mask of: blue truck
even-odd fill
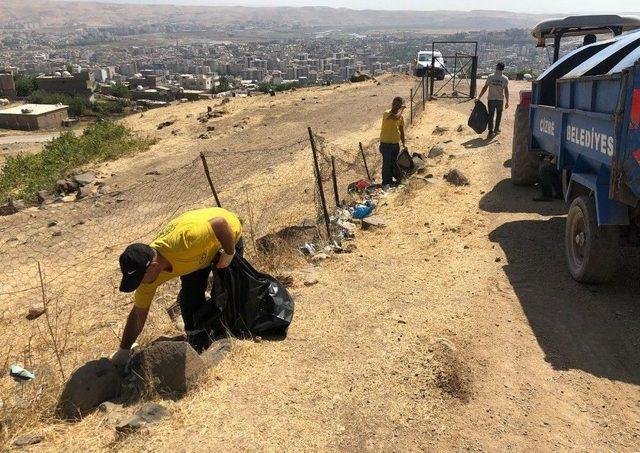
[[[545,39],[544,30],[554,38],[554,63],[534,82],[530,92],[521,92],[516,114],[512,155],[512,182],[522,185],[535,182],[540,159],[545,157],[555,163],[562,175],[564,199],[570,204],[566,222],[564,243],[568,269],[575,280],[585,283],[603,283],[614,277],[621,244],[640,244],[640,33],[632,30],[640,27],[640,19],[627,16],[591,16],[591,20],[583,18],[568,18],[563,20],[547,21],[534,29],[534,36]],[[558,36],[590,35],[583,45],[559,59]],[[613,33],[614,38],[601,41],[593,39],[605,30]]]

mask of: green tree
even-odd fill
[[[221,75],[218,87],[214,87],[216,93],[220,93],[225,92],[230,90],[230,85],[226,77]]]
[[[132,96],[131,95],[128,88],[123,84],[119,82],[119,83],[116,84],[111,86],[109,91],[111,96],[128,99]]]
[[[30,96],[33,92],[37,90],[37,81],[35,76],[29,75],[18,75],[14,78],[17,94],[17,96],[22,97],[26,97]]]

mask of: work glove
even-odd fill
[[[216,268],[219,269],[223,269],[228,267],[232,261],[235,254],[235,252],[231,254],[227,254],[224,250],[220,252],[220,254],[219,258],[216,264]]]
[[[118,351],[114,352],[110,357],[110,359],[113,364],[119,371],[123,371],[128,363],[128,362],[135,347],[137,347],[137,343],[134,343],[130,349],[119,348]]]

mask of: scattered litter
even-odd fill
[[[10,376],[17,382],[23,382],[35,379],[35,374],[31,372],[16,364],[10,366]]]
[[[310,243],[306,243],[299,249],[301,250],[303,254],[308,256],[313,255],[316,253],[316,249],[314,245]]]
[[[370,215],[373,211],[373,206],[372,206],[365,204],[357,204],[353,210],[353,217],[357,219],[362,219]]]

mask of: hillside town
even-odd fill
[[[360,73],[376,77],[384,73],[407,73],[412,71],[412,60],[418,51],[430,49],[432,41],[478,41],[478,74],[489,74],[496,59],[504,60],[509,72],[537,72],[547,64],[545,50],[536,49],[527,30],[485,31],[430,35],[416,32],[351,34],[328,32],[294,38],[253,41],[246,40],[208,41],[192,39],[187,35],[182,39],[155,44],[145,43],[145,36],[158,31],[155,26],[130,27],[81,28],[59,40],[58,32],[36,32],[27,24],[12,24],[13,28],[6,28],[0,39],[0,60],[5,74],[37,76],[38,88],[51,93],[78,94],[90,98],[94,92],[114,84],[126,84],[135,99],[144,99],[161,102],[177,98],[193,99],[201,95],[236,89],[251,90],[262,84],[274,86],[295,84],[301,86],[318,85],[343,82]],[[449,44],[437,47],[446,55],[469,54],[473,52],[473,46]],[[15,95],[5,75],[0,86],[0,97],[12,99]],[[123,44],[122,36],[136,36],[139,45]],[[170,28],[173,33],[188,33],[186,29]]]

